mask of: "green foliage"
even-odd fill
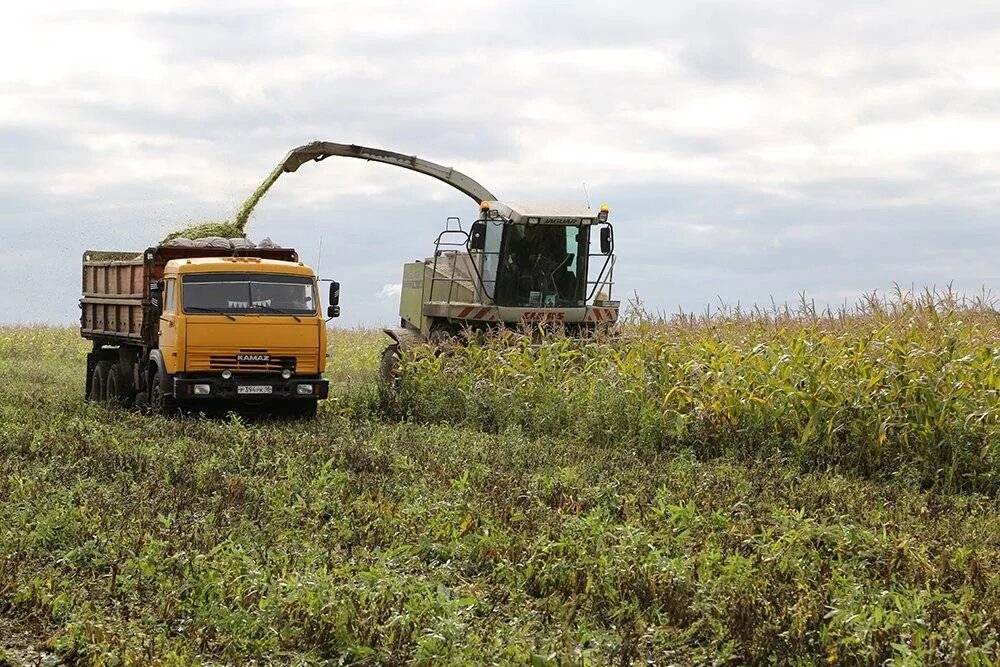
[[[1000,621],[1000,512],[993,497],[957,491],[972,488],[992,492],[989,447],[976,459],[965,450],[978,436],[995,443],[990,405],[981,394],[995,379],[985,367],[994,333],[988,318],[923,313],[911,325],[899,319],[775,324],[740,322],[639,325],[620,340],[556,341],[537,349],[519,338],[506,350],[496,342],[408,359],[404,391],[415,392],[409,421],[388,422],[379,414],[373,376],[383,339],[379,332],[337,331],[331,334],[332,394],[314,423],[152,418],[82,402],[84,346],[73,329],[0,328],[0,648],[7,648],[2,619],[34,622],[38,640],[76,664],[632,664],[821,664],[997,664]],[[926,456],[942,462],[946,450],[954,471],[930,475]],[[860,456],[861,437],[886,449]]]
[[[537,347],[528,336],[504,333],[480,345],[457,346],[442,354],[420,349],[404,366],[403,397],[413,419],[441,423],[460,423],[491,431],[515,428],[537,437],[560,435],[611,448],[627,443],[647,452],[688,451],[703,459],[725,454],[742,459],[780,455],[800,470],[834,470],[949,490],[978,491],[995,495],[1000,489],[1000,372],[999,321],[993,311],[942,309],[933,304],[906,303],[892,310],[853,316],[796,319],[734,318],[686,319],[639,325],[617,337],[576,340],[556,337]]]

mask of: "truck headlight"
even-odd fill
[[[193,388],[195,395],[209,395],[211,390],[211,384],[195,384]]]
[[[313,395],[313,385],[309,384],[298,384],[295,392],[299,395]]]
[[[281,377],[286,380],[290,379],[292,375],[292,371],[290,369],[286,368],[281,371]]]
[[[231,379],[232,375],[232,371],[230,369],[226,369],[221,372],[221,377],[226,380],[227,380]]]

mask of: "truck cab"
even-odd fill
[[[323,377],[326,365],[326,319],[321,309],[317,275],[289,249],[222,253],[203,248],[152,248],[131,261],[85,257],[82,334],[94,341],[94,349],[88,357],[88,398],[149,405],[163,413],[219,407],[244,408],[303,416],[314,416],[318,401],[327,397],[329,384]],[[331,283],[329,316],[339,315],[339,284]]]
[[[162,284],[162,306],[159,318],[159,349],[166,374],[173,377],[173,392],[175,399],[195,401],[210,399],[229,401],[259,399],[306,401],[302,409],[307,411],[327,395],[327,382],[321,376],[325,369],[326,329],[320,310],[316,276],[311,268],[299,263],[248,257],[174,259],[166,264]]]

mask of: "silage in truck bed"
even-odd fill
[[[192,239],[210,237],[235,238],[245,238],[246,235],[243,227],[229,222],[204,222],[190,225],[182,229],[169,233],[161,242],[162,245],[177,238],[188,238]]]

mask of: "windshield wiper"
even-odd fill
[[[271,306],[263,305],[257,305],[252,306],[253,309],[261,309],[276,313],[292,316],[297,322],[301,322],[301,318],[296,314],[289,311]]]
[[[233,321],[236,321],[236,318],[232,315],[219,309],[210,308],[206,307],[194,306],[186,306],[184,310],[189,311],[206,312],[223,315]]]

